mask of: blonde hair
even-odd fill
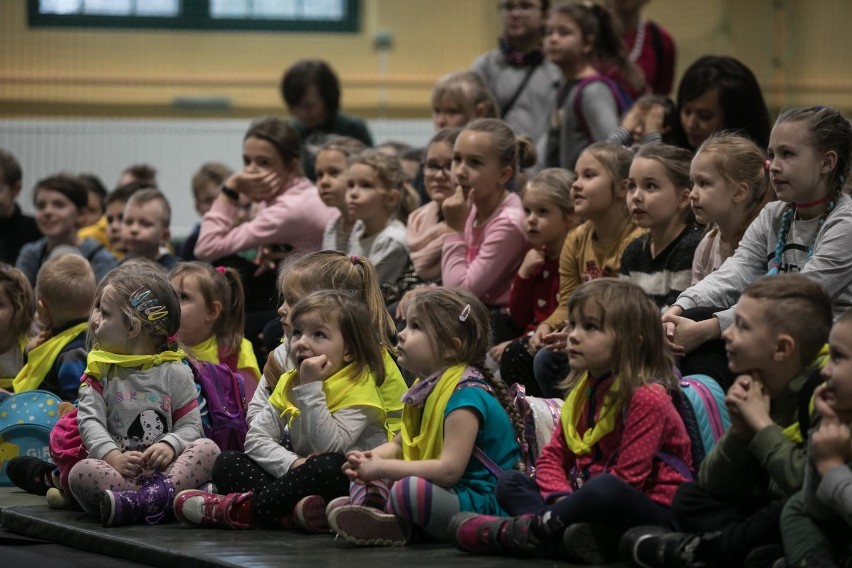
[[[54,324],[58,325],[75,319],[84,318],[89,315],[95,295],[96,279],[90,264],[87,260],[76,254],[64,254],[49,260],[42,265],[38,272],[35,290],[37,300],[42,302],[47,309]]]
[[[560,168],[549,168],[541,171],[529,180],[524,187],[521,193],[522,198],[530,194],[537,194],[556,205],[566,217],[574,214],[574,204],[570,194],[570,187],[578,177],[574,172]]]
[[[598,161],[612,180],[612,191],[615,195],[620,187],[629,176],[629,171],[634,155],[632,151],[622,146],[600,142],[587,146],[583,153],[587,153]]]
[[[6,294],[12,308],[12,318],[8,332],[17,338],[29,334],[34,319],[35,303],[34,292],[26,276],[18,269],[5,263],[0,263],[0,286]]]
[[[472,121],[462,129],[462,132],[470,131],[490,134],[495,144],[499,162],[501,166],[510,166],[516,174],[522,169],[532,167],[537,162],[537,155],[533,142],[526,136],[518,136],[510,126],[501,119],[485,118]]]
[[[169,272],[169,280],[183,281],[187,277],[195,278],[205,303],[208,308],[218,301],[221,305],[221,310],[217,319],[213,324],[213,332],[224,357],[238,353],[244,336],[243,332],[245,316],[245,298],[243,286],[238,272],[232,268],[218,267],[205,263],[195,261],[179,263]]]
[[[199,194],[210,184],[221,186],[233,174],[233,170],[225,164],[220,162],[206,162],[193,175],[191,181],[192,190],[194,197],[198,198]]]
[[[375,171],[383,188],[388,191],[397,190],[400,195],[399,203],[393,212],[397,214],[398,218],[404,223],[407,221],[408,215],[420,206],[420,199],[416,192],[405,183],[406,179],[399,158],[371,148],[349,157],[346,164],[349,168],[357,164],[368,166]]]
[[[568,300],[569,319],[573,321],[577,313],[585,317],[592,315],[600,321],[604,332],[611,331],[615,336],[613,347],[611,372],[620,379],[620,386],[613,393],[617,403],[627,403],[635,390],[645,384],[660,383],[671,391],[678,389],[678,383],[674,373],[675,365],[674,360],[666,345],[660,320],[659,308],[640,287],[627,281],[611,278],[600,278],[581,284]],[[578,382],[583,373],[572,370],[562,387],[571,388]]]
[[[431,102],[434,110],[442,105],[444,98],[448,98],[453,103],[457,104],[467,116],[474,116],[477,105],[483,105],[484,109],[483,117],[490,118],[499,118],[499,107],[497,101],[480,75],[474,71],[466,70],[448,74],[437,81],[432,90]]]
[[[162,204],[164,214],[163,225],[166,229],[170,226],[171,216],[171,207],[165,195],[157,189],[149,188],[142,189],[132,194],[125,205],[125,213],[129,207],[136,205],[143,205],[151,202],[158,201]]]
[[[316,153],[323,151],[336,151],[341,153],[347,158],[364,151],[367,148],[363,141],[357,139],[352,137],[339,135],[333,135],[328,138],[325,143],[320,146]]]

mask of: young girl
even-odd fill
[[[441,78],[435,85],[432,92],[432,117],[436,132],[445,128],[461,128],[476,118],[497,118],[499,114],[497,103],[481,76],[475,72],[467,70],[449,74]]]
[[[514,471],[501,474],[497,489],[497,501],[511,514],[520,516],[505,518],[465,513],[453,517],[449,530],[450,538],[457,547],[475,553],[528,554],[562,541],[564,552],[570,560],[599,564],[618,560],[618,536],[630,527],[647,524],[671,527],[670,507],[677,486],[687,480],[682,472],[691,469],[691,441],[668,393],[678,388],[672,359],[665,344],[656,306],[637,285],[613,279],[599,279],[581,285],[568,300],[569,326],[569,394],[562,408],[561,420],[536,464],[535,478]]]
[[[703,343],[717,338],[733,321],[733,306],[743,288],[759,276],[784,272],[802,272],[822,283],[829,291],[836,317],[852,304],[852,258],[848,253],[852,245],[852,200],[843,190],[852,153],[852,128],[844,115],[829,107],[792,108],[779,116],[769,138],[770,180],[780,201],[767,204],[746,231],[735,254],[716,271],[682,293],[663,318],[667,336],[678,353],[690,352]],[[682,311],[696,307],[722,309],[708,319],[698,322],[681,317]]]
[[[660,144],[651,144],[640,147],[631,165],[626,199],[628,208],[637,226],[648,229],[648,233],[627,246],[621,258],[621,277],[638,285],[650,296],[661,310],[665,310],[691,282],[691,271],[695,250],[702,237],[701,229],[692,221],[689,200],[691,184],[689,173],[691,153],[681,148]]]
[[[243,335],[243,325],[245,317],[243,288],[238,272],[231,268],[216,267],[196,261],[178,264],[169,274],[169,279],[181,301],[181,323],[178,335],[181,344],[186,345],[190,354],[198,360],[214,363],[225,363],[233,372],[241,375],[245,381],[246,397],[251,398],[260,378],[260,372],[252,344]]]
[[[15,378],[24,365],[24,351],[29,341],[35,310],[35,301],[33,291],[25,275],[19,270],[0,262],[0,400],[6,398],[12,391],[12,385]]]
[[[775,198],[774,191],[770,189],[769,169],[763,153],[753,142],[742,136],[723,133],[709,137],[700,147],[691,163],[690,174],[693,184],[690,197],[693,212],[698,223],[710,227],[696,249],[692,269],[692,285],[696,284],[720,267],[735,251],[746,230],[767,203]]]
[[[322,249],[348,252],[351,234],[357,221],[350,216],[346,201],[346,192],[348,185],[348,174],[347,160],[352,156],[363,151],[365,147],[364,143],[356,139],[342,136],[334,136],[317,151],[315,165],[317,189],[321,200],[329,207],[336,207],[340,212],[340,216],[330,221],[326,226],[323,234]]]
[[[619,127],[619,115],[624,110],[619,89],[614,83],[596,70],[594,63],[603,60],[625,60],[620,39],[612,27],[612,20],[605,8],[596,4],[571,3],[554,6],[548,16],[545,31],[544,51],[549,60],[560,68],[565,78],[565,83],[560,87],[547,141],[546,166],[573,169],[582,150],[591,143],[605,140],[610,133]]]
[[[564,394],[558,385],[567,374],[567,334],[562,329],[568,316],[564,302],[581,283],[592,279],[619,275],[621,257],[626,246],[643,233],[632,220],[626,206],[625,197],[628,174],[633,155],[625,148],[604,144],[594,144],[583,152],[577,162],[577,179],[572,186],[571,194],[576,214],[587,220],[566,238],[559,260],[559,296],[562,300],[553,312],[536,329],[529,341],[530,352],[535,354],[534,369],[537,383],[544,396],[561,398]]]
[[[457,186],[454,194],[444,200],[442,209],[447,226],[451,232],[445,237],[442,253],[442,283],[448,287],[460,287],[469,290],[490,308],[495,328],[495,341],[500,342],[517,336],[518,331],[509,319],[507,307],[512,278],[520,265],[526,245],[523,210],[520,198],[506,188],[519,169],[530,167],[535,164],[535,151],[528,138],[517,136],[505,122],[495,119],[481,119],[472,122],[462,130],[455,143],[453,159],[453,175]]]
[[[89,456],[72,467],[68,479],[71,492],[86,513],[100,519],[104,526],[157,521],[170,509],[175,492],[209,483],[214,460],[220,451],[215,443],[202,437],[202,429],[192,372],[182,360],[186,354],[178,350],[176,335],[181,319],[180,301],[165,276],[159,270],[132,263],[112,271],[99,285],[90,322],[90,331],[94,346],[88,357],[86,370],[82,378],[77,418],[80,436]]]
[[[363,545],[402,545],[410,539],[412,525],[419,527],[430,539],[445,540],[449,519],[460,510],[496,514],[502,513],[494,495],[496,472],[517,466],[520,456],[517,438],[521,429],[520,418],[512,405],[505,385],[491,376],[483,367],[489,344],[490,327],[488,309],[469,292],[456,289],[438,289],[421,294],[412,300],[406,315],[407,326],[399,336],[399,364],[422,378],[404,395],[403,429],[393,440],[370,451],[355,451],[348,454],[344,472],[358,484],[368,484],[366,491],[353,491],[353,504],[329,506],[328,521],[334,531],[348,541]]]
[[[533,371],[533,358],[528,343],[534,329],[556,309],[558,302],[559,278],[559,257],[568,232],[579,224],[570,195],[570,188],[577,177],[564,169],[545,169],[530,180],[522,192],[528,239],[531,246],[514,278],[510,295],[509,308],[513,323],[526,332],[522,337],[498,344],[490,350],[491,357],[500,364],[501,377],[507,384],[518,383],[526,385],[528,395],[541,396]]]
[[[327,502],[348,492],[349,482],[341,470],[347,451],[372,447],[387,440],[386,417],[379,387],[385,379],[383,358],[379,344],[374,340],[367,308],[349,292],[326,290],[308,295],[294,305],[290,314],[289,355],[294,368],[281,376],[263,413],[253,420],[246,441],[246,453],[230,451],[220,455],[214,467],[213,480],[222,495],[190,490],[179,494],[175,500],[175,514],[183,522],[194,525],[248,528],[261,524],[290,524],[295,508],[299,526],[312,529],[310,521],[316,517],[323,518]],[[275,444],[275,468],[268,467],[270,455],[266,449]],[[293,451],[278,445],[287,433]],[[302,503],[302,498],[315,497]]]

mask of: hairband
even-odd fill
[[[466,322],[470,314],[471,310],[471,306],[470,304],[466,304],[465,306],[458,317],[459,321],[462,322]]]
[[[177,341],[177,334],[173,334],[175,335],[167,336],[167,338],[166,338],[169,343],[173,343]]]
[[[155,322],[168,316],[168,311],[160,302],[160,300],[152,296],[151,290],[140,287],[135,290],[129,297],[129,302],[132,307],[146,319],[150,322]]]
[[[359,258],[359,257],[354,255],[350,257],[351,262],[354,264],[358,264],[360,259]]]
[[[219,265],[221,266],[216,266],[215,269],[218,272],[222,274],[225,274],[226,272],[226,267]]]

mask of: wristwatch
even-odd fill
[[[223,194],[232,201],[237,202],[239,199],[239,193],[235,190],[230,188],[225,185],[221,186],[221,193]]]

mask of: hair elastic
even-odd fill
[[[218,272],[222,274],[225,274],[226,272],[226,267],[219,265],[221,266],[216,266],[215,269]]]
[[[354,255],[350,257],[350,261],[354,264],[358,264],[359,262],[359,257]]]
[[[168,336],[166,338],[169,343],[173,343],[177,341],[177,336],[175,333],[174,335]]]
[[[471,310],[471,306],[470,304],[466,304],[465,306],[458,317],[459,321],[462,322],[466,322],[470,314]]]

